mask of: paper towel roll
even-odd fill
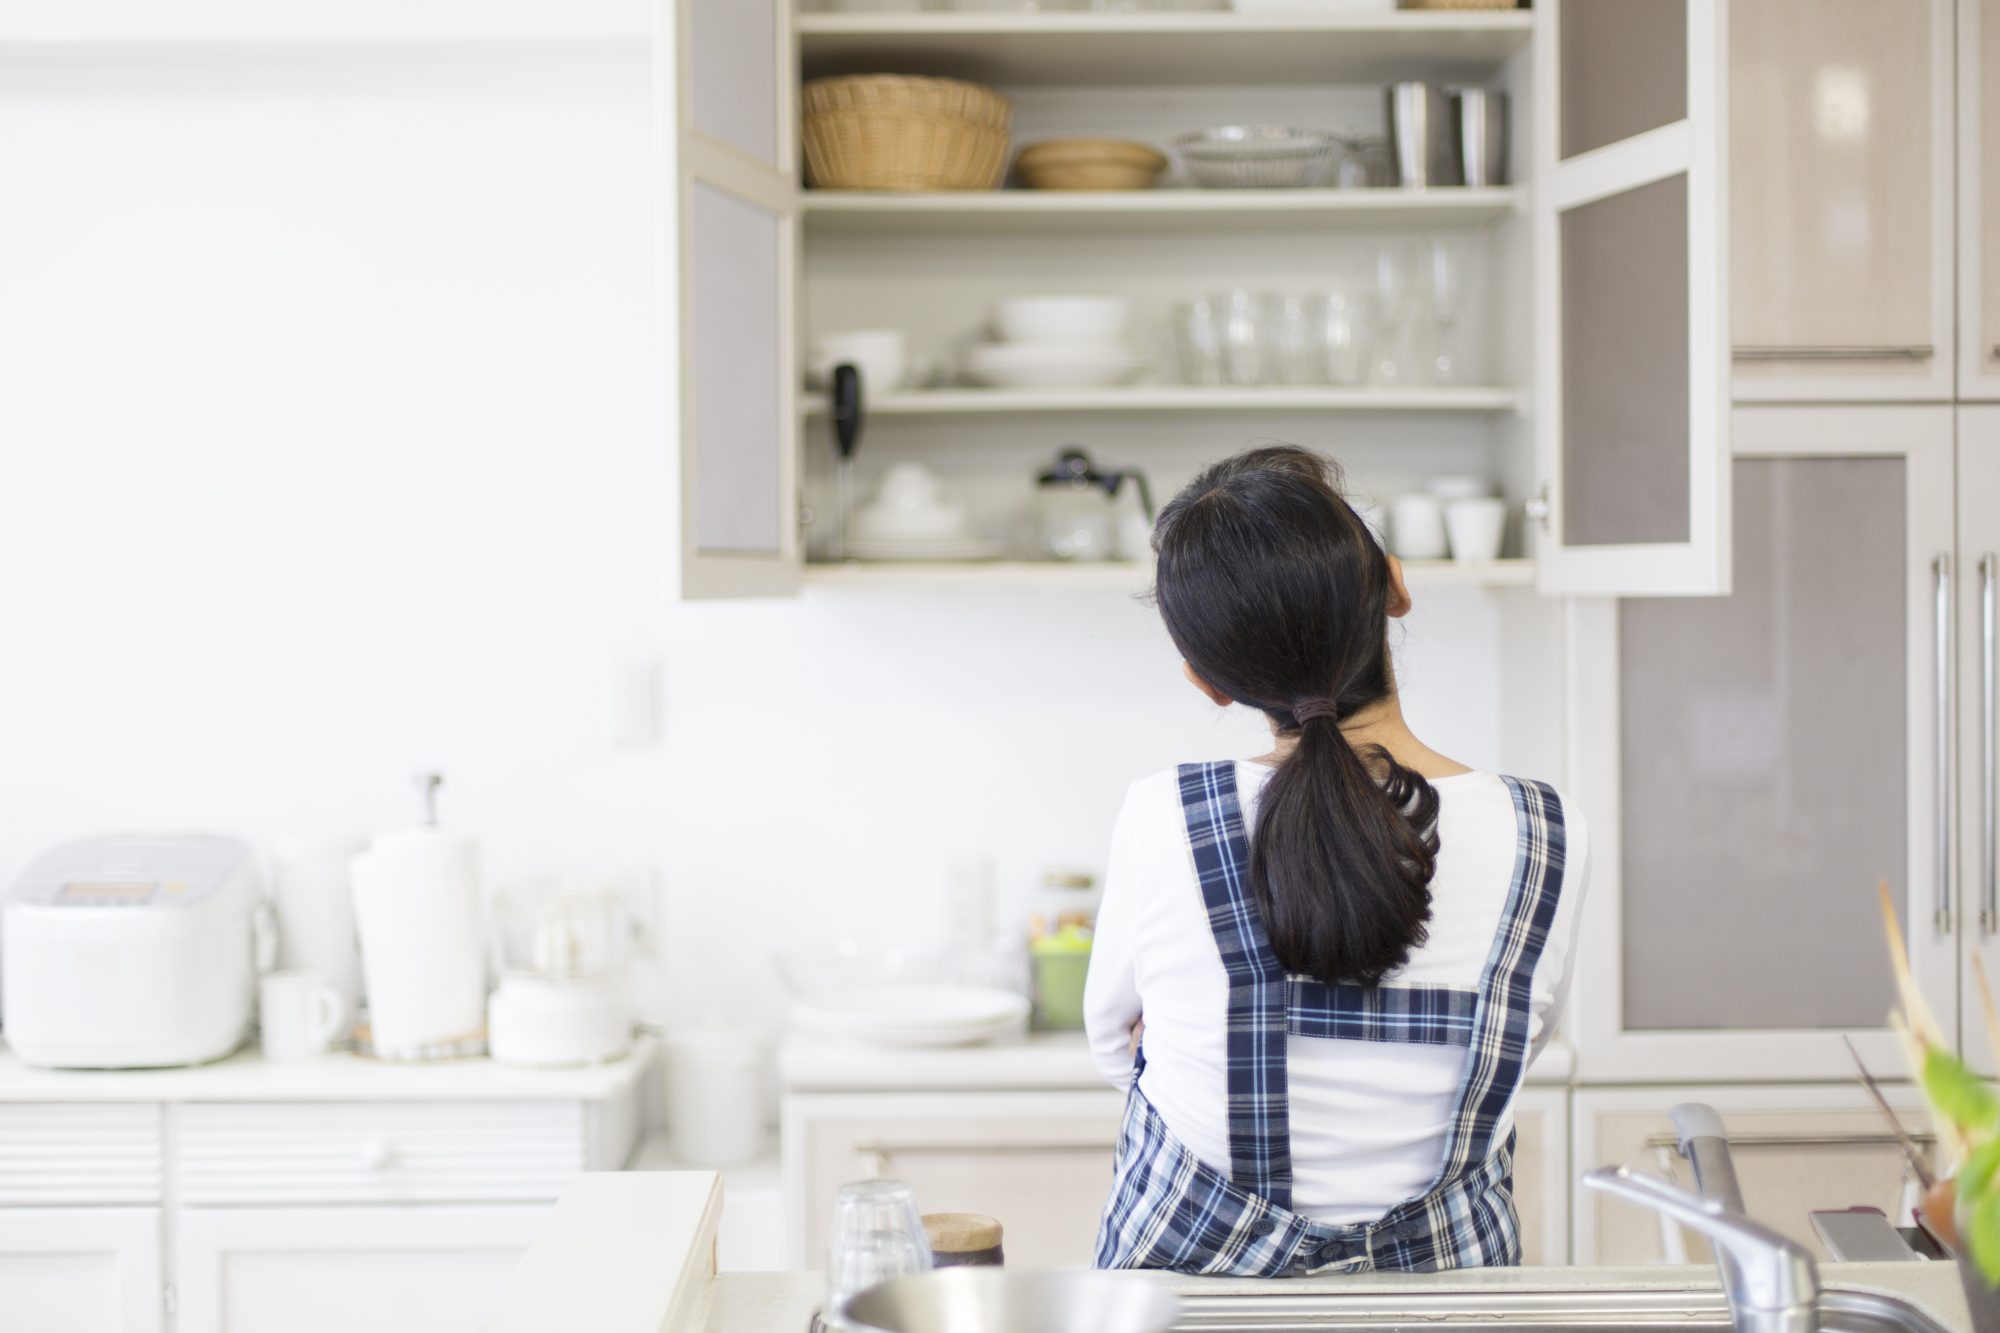
[[[476,840],[466,835],[429,826],[381,835],[352,864],[353,891],[374,1050],[387,1057],[437,1043],[462,1041],[484,1028],[486,977]]]
[[[361,976],[350,874],[350,861],[367,848],[364,840],[281,835],[271,840],[274,903],[279,925],[279,968],[312,972],[334,987],[345,1004],[348,1021],[335,1036],[335,1043],[344,1042],[359,1002]]]

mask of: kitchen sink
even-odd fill
[[[1373,1292],[1350,1295],[1326,1291],[1257,1294],[1181,1292],[1182,1312],[1172,1333],[1304,1333],[1308,1330],[1336,1329],[1351,1333],[1393,1333],[1478,1328],[1504,1329],[1509,1333],[1686,1333],[1690,1330],[1727,1330],[1732,1326],[1728,1307],[1721,1293],[1603,1289],[1553,1291]],[[1820,1293],[1820,1328],[1827,1333],[1948,1333],[1942,1325],[1909,1304],[1891,1297],[1834,1289]]]

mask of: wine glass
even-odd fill
[[[1279,382],[1288,385],[1309,385],[1321,380],[1321,368],[1315,345],[1315,331],[1311,305],[1307,298],[1297,295],[1287,295],[1275,300],[1272,307],[1271,348]]]
[[[1221,348],[1224,377],[1230,385],[1241,387],[1263,385],[1270,380],[1269,334],[1267,316],[1270,300],[1259,293],[1238,289],[1226,293],[1215,299],[1221,325]]]
[[[1464,259],[1457,246],[1447,240],[1432,242],[1429,258],[1432,311],[1436,326],[1436,345],[1433,363],[1436,383],[1448,385],[1458,382],[1464,369],[1455,357],[1456,337],[1463,310],[1464,284]]]
[[[934,1261],[911,1185],[896,1180],[876,1179],[843,1185],[837,1195],[833,1234],[829,1248],[826,1297],[821,1319],[831,1328],[851,1328],[843,1316],[847,1300],[884,1281],[930,1270]]]
[[[1374,269],[1376,329],[1376,355],[1372,379],[1377,385],[1394,386],[1408,382],[1409,377],[1400,361],[1400,340],[1410,298],[1407,258],[1399,247],[1385,247],[1377,252]]]
[[[1369,372],[1369,334],[1365,298],[1345,289],[1335,289],[1326,293],[1320,306],[1321,315],[1318,346],[1322,358],[1321,377],[1326,383],[1337,386],[1355,386],[1365,382]]]

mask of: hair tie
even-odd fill
[[[1331,699],[1315,699],[1293,704],[1290,710],[1296,721],[1302,725],[1308,721],[1323,717],[1339,721],[1339,711],[1337,702]]]

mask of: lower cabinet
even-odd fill
[[[290,1333],[476,1333],[490,1315],[511,1270],[549,1215],[548,1204],[311,1208],[182,1208],[175,1217],[177,1333],[257,1333],[278,1328]]]
[[[886,1176],[911,1183],[923,1212],[980,1212],[1003,1222],[1008,1265],[1028,1268],[1086,1266],[1092,1261],[1097,1225],[1108,1191],[1124,1096],[1111,1092],[1000,1092],[996,1091],[797,1095],[786,1099],[785,1160],[793,1246],[790,1267],[823,1266],[839,1187],[849,1181]],[[1524,1264],[1564,1264],[1568,1253],[1569,1092],[1562,1087],[1524,1089],[1516,1105],[1515,1191],[1522,1222]]]
[[[1520,1223],[1523,1266],[1563,1265],[1569,1261],[1569,1158],[1570,1136],[1569,1091],[1562,1087],[1526,1087],[1520,1092],[1515,1105],[1516,1139],[1514,1162],[1514,1197]]]
[[[1822,1259],[1828,1258],[1809,1221],[1811,1211],[1861,1206],[1877,1207],[1893,1219],[1906,1219],[1913,1197],[1903,1155],[1860,1086],[1798,1086],[1774,1087],[1688,1087],[1575,1091],[1577,1173],[1597,1165],[1624,1165],[1693,1186],[1692,1172],[1675,1150],[1670,1108],[1680,1101],[1706,1102],[1719,1112],[1728,1133],[1747,1211],[1756,1219],[1805,1244]],[[1708,1263],[1712,1255],[1705,1242],[1644,1209],[1580,1188],[1575,1190],[1575,1261],[1580,1264]],[[1921,1096],[1910,1086],[1890,1086],[1884,1092],[1902,1120],[1934,1154]]]
[[[1103,1092],[829,1094],[787,1098],[785,1109],[785,1155],[794,1244],[792,1267],[823,1267],[839,1186],[852,1181],[884,1176],[910,1182],[924,1212],[969,1212],[992,1216],[1002,1223],[1008,1265],[1026,1268],[1088,1266],[1093,1256],[1097,1221],[1107,1195],[1123,1103],[1122,1094]]]
[[[162,1210],[155,1207],[0,1207],[0,1326],[39,1333],[156,1333],[163,1328]]]

